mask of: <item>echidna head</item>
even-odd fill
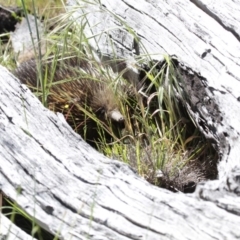
[[[98,105],[98,114],[96,115],[101,115],[101,117],[99,116],[102,120],[108,121],[116,123],[120,123],[124,122],[124,118],[122,114],[119,109],[120,109],[119,104],[120,106],[120,101],[119,96],[117,97],[113,90],[108,85],[107,87],[102,89],[102,91],[99,91],[94,100],[95,104]]]
[[[120,123],[124,122],[124,117],[120,111],[117,105],[111,102],[107,102],[104,104],[102,104],[97,112],[98,117],[103,120],[109,122]]]

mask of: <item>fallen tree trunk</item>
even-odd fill
[[[119,1],[117,6],[115,2],[102,1],[101,5],[83,4],[79,10],[74,13],[75,20],[86,18],[87,26],[85,32],[93,47],[105,57],[110,58],[114,55],[127,57],[132,56],[136,57],[146,53],[156,60],[161,60],[163,55],[167,53],[178,57],[179,61],[192,70],[196,78],[185,78],[186,88],[192,107],[189,109],[197,125],[207,137],[216,141],[220,151],[221,159],[219,166],[219,176],[221,188],[225,188],[226,182],[231,180],[233,176],[238,175],[239,169],[239,162],[238,158],[239,140],[238,122],[240,118],[239,105],[240,88],[238,72],[240,55],[239,40],[238,17],[237,12],[240,8],[239,3],[224,1],[218,6],[211,1],[191,1],[191,3],[182,0],[169,3],[163,2],[159,4],[155,1],[149,1],[141,0],[137,5],[132,1]],[[239,193],[239,189],[235,184],[228,189]],[[71,7],[77,4],[74,0],[67,1]],[[97,35],[97,44],[93,37]],[[86,15],[82,15],[83,8]],[[205,125],[207,129],[203,129]]]
[[[140,55],[142,50],[136,43],[132,34],[122,24],[127,23],[141,41],[148,53],[159,53],[152,58],[159,60],[163,53],[173,54],[202,77],[189,82],[186,78],[186,91],[194,108],[189,107],[190,112],[206,137],[211,138],[216,142],[221,157],[219,165],[219,179],[200,184],[194,194],[176,194],[150,185],[125,164],[105,157],[86,144],[68,125],[61,114],[55,114],[44,108],[31,92],[16,79],[5,69],[1,66],[0,105],[0,173],[0,187],[4,194],[14,201],[31,216],[41,227],[62,239],[125,239],[238,239],[240,235],[239,225],[240,221],[240,203],[239,198],[240,188],[239,177],[240,171],[239,156],[239,136],[238,123],[240,119],[239,104],[239,35],[234,10],[240,7],[238,3],[222,1],[222,7],[216,8],[206,1],[190,1],[178,0],[168,3],[142,0],[137,3],[120,1],[101,1],[101,5],[86,5],[80,9],[88,13],[87,18],[91,30],[86,28],[86,35],[99,33],[106,29],[115,29],[112,33],[108,31],[98,39],[98,47],[91,41],[92,46],[110,59],[113,49],[108,44],[110,35],[118,56]],[[228,6],[235,17],[231,18],[224,6]],[[1,228],[10,224],[2,217]],[[8,234],[0,229],[0,235],[2,238]],[[24,239],[20,233],[17,239]],[[123,21],[116,16],[125,17]],[[69,6],[74,5],[69,0]],[[114,12],[115,17],[108,12]]]

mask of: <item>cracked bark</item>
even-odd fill
[[[239,127],[240,112],[239,107],[240,86],[239,81],[239,66],[240,52],[238,23],[239,19],[237,12],[240,7],[239,2],[229,1],[187,1],[183,0],[165,1],[141,0],[137,1],[113,1],[101,0],[102,6],[85,5],[83,11],[90,12],[87,16],[91,29],[85,29],[86,36],[90,36],[108,29],[98,40],[98,46],[92,40],[91,45],[106,57],[111,58],[113,51],[111,43],[114,43],[116,55],[123,57],[134,57],[144,53],[141,47],[136,51],[133,36],[124,28],[123,23],[108,13],[106,9],[113,12],[130,26],[145,47],[148,53],[154,53],[153,58],[158,61],[164,53],[176,55],[182,63],[194,72],[199,73],[200,78],[186,79],[186,91],[194,108],[189,107],[193,117],[202,121],[207,128],[202,131],[218,143],[221,154],[221,160],[218,167],[220,179],[200,184],[194,194],[174,194],[166,190],[154,187],[136,175],[127,165],[107,158],[93,150],[76,134],[72,131],[60,114],[56,115],[44,108],[38,100],[6,70],[1,67],[0,104],[0,173],[0,187],[5,194],[15,201],[45,229],[54,234],[59,233],[61,239],[140,239],[240,239],[240,200]],[[1,237],[5,236],[9,222],[1,214]],[[15,239],[28,239],[18,233]],[[69,1],[70,10],[75,2]],[[14,226],[11,231],[21,231]],[[78,12],[74,16],[83,15]],[[111,35],[111,42],[107,33]],[[21,193],[17,191],[21,187]],[[13,232],[9,235],[13,238]]]

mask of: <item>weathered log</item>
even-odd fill
[[[158,60],[165,53],[177,55],[181,61],[202,76],[185,84],[190,100],[189,110],[199,126],[208,138],[212,138],[217,144],[221,157],[219,165],[219,179],[200,184],[194,194],[176,194],[150,185],[125,164],[105,157],[86,144],[67,124],[61,114],[55,114],[44,108],[34,95],[4,68],[0,66],[0,174],[0,189],[28,213],[42,227],[53,234],[59,233],[59,239],[142,239],[240,239],[240,204],[239,195],[240,191],[239,136],[238,123],[240,119],[239,104],[240,89],[239,84],[239,37],[234,10],[240,7],[238,2],[221,1],[221,8],[216,7],[206,0],[188,2],[181,0],[166,2],[140,0],[137,3],[133,1],[112,1],[102,0],[99,6],[86,4],[81,10],[88,12],[87,18],[90,26],[97,26],[85,31],[87,35],[117,26],[111,36],[119,56],[137,55],[142,53],[140,48],[136,48],[132,35],[110,14],[106,10],[113,12],[118,16],[124,17],[124,22],[133,29],[149,53],[159,53],[151,58]],[[106,40],[109,36],[102,34],[102,38],[98,39],[99,52],[111,56],[111,52]],[[232,13],[235,17],[229,17],[225,6],[232,8]],[[1,229],[0,235],[1,239],[5,233]],[[24,239],[19,234],[16,239]],[[97,50],[95,44],[91,42],[92,46]]]
[[[202,77],[193,79],[185,79],[187,92],[192,106],[188,109],[206,137],[212,139],[218,143],[221,160],[219,167],[219,176],[218,187],[225,188],[227,181],[232,182],[228,187],[230,191],[240,192],[238,185],[233,184],[233,174],[238,176],[240,168],[240,162],[238,157],[239,139],[238,122],[240,118],[239,106],[240,86],[238,73],[240,53],[239,37],[240,31],[236,26],[239,18],[235,16],[240,8],[240,4],[235,2],[221,1],[222,6],[217,6],[211,1],[195,1],[187,2],[183,0],[167,2],[148,1],[140,0],[137,4],[133,1],[124,1],[112,2],[107,1],[101,1],[101,5],[83,3],[74,14],[75,19],[85,19],[88,23],[85,30],[86,34],[96,51],[109,58],[114,54],[118,56],[137,56],[143,54],[150,54],[154,60],[162,59],[163,54],[176,55],[182,63],[186,65]],[[69,0],[68,3],[71,7],[77,4],[75,0]],[[97,36],[97,45],[92,36]],[[136,44],[136,38],[141,42]],[[88,14],[83,15],[83,11]]]
[[[28,240],[32,239],[34,240],[36,239],[26,233],[11,222],[8,218],[1,214],[0,219],[0,239],[10,239],[8,240],[17,239]]]

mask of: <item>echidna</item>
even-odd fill
[[[42,73],[44,78],[47,79],[47,91],[48,89],[47,102],[48,108],[56,112],[62,112],[64,115],[68,123],[89,143],[94,146],[96,142],[100,139],[102,133],[100,132],[99,123],[103,124],[105,128],[104,133],[104,138],[108,141],[112,138],[108,131],[110,125],[112,125],[116,128],[122,128],[124,125],[124,118],[119,109],[119,102],[118,91],[122,91],[122,89],[114,90],[112,80],[104,74],[102,67],[96,63],[74,57],[55,62],[51,61],[42,63]],[[14,72],[15,76],[23,83],[27,85],[32,91],[36,91],[36,87],[41,85],[37,79],[37,65],[35,60],[30,60],[21,64]]]

